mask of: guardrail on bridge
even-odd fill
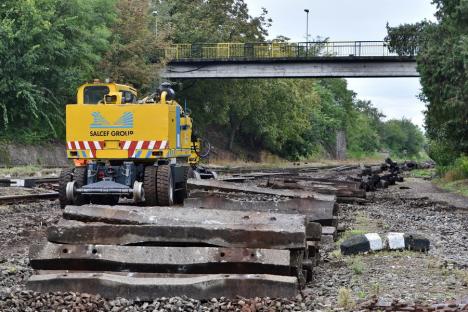
[[[400,56],[396,53],[391,51],[387,42],[383,41],[347,41],[331,42],[325,41],[323,42],[300,42],[296,43],[284,42],[244,43],[211,43],[189,44],[174,44],[158,51],[158,57],[164,58],[169,61],[186,60],[231,60],[254,59],[287,58],[330,57],[375,57]],[[407,56],[414,56],[414,54]]]

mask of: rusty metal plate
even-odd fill
[[[257,249],[245,248],[188,247],[123,246],[99,245],[80,245],[58,244],[48,242],[32,246],[30,250],[30,264],[33,269],[40,270],[74,270],[97,271],[122,271],[168,273],[186,273],[190,274],[207,273],[213,274],[220,273],[235,273],[239,274],[258,273],[264,273],[282,275],[291,275],[293,271],[290,267],[290,251],[286,250]]]
[[[57,274],[32,275],[27,283],[27,288],[40,292],[64,292],[68,291],[98,294],[106,298],[111,299],[118,297],[144,301],[151,301],[158,297],[164,297],[185,296],[196,299],[207,299],[223,297],[232,298],[239,296],[247,298],[260,297],[275,297],[279,298],[296,296],[298,292],[297,277],[253,274],[231,274],[178,277],[135,277],[133,273],[129,273],[125,276],[105,273],[59,273]]]

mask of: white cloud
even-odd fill
[[[381,110],[387,117],[386,119],[400,119],[404,117],[409,119],[423,129],[424,121],[424,116],[422,112],[425,110],[425,104],[416,97],[420,92],[420,86],[418,78],[377,78],[373,79],[369,78],[347,79],[348,83],[348,87],[356,92],[359,98],[372,101],[373,105]]]
[[[306,28],[306,15],[304,9],[310,9],[309,26],[311,36],[329,37],[331,41],[346,41],[383,40],[386,34],[385,26],[387,22],[392,26],[404,23],[413,23],[425,19],[434,20],[435,7],[427,0],[288,0],[245,0],[253,16],[261,13],[261,8],[265,7],[269,12],[269,16],[273,18],[273,25],[270,30],[270,38],[274,38],[279,35],[290,37],[293,41],[304,41]],[[420,85],[418,79],[412,78],[393,78],[389,79],[377,78],[363,78],[361,79],[348,79],[349,85],[357,94],[359,98],[372,100],[375,106],[379,108],[390,118],[408,118],[422,127],[424,117],[422,113],[425,105],[415,97],[420,93]]]

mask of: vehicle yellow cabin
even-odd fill
[[[92,83],[88,83],[79,87],[77,94],[77,103],[66,105],[66,126],[67,156],[72,159],[130,159],[143,161],[158,158],[169,158],[190,157],[192,145],[191,139],[192,129],[192,120],[184,111],[182,107],[164,91],[138,102],[137,91],[130,86],[114,83],[103,83],[96,81]]]

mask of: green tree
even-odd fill
[[[269,22],[266,16],[266,12],[256,18],[249,15],[246,3],[242,0],[164,0],[154,1],[153,7],[158,13],[158,24],[168,28],[169,35],[168,39],[173,43],[232,42],[263,41],[266,35]],[[209,120],[202,129],[210,124],[222,127],[229,139],[226,148],[232,149],[236,136],[244,131],[247,121],[254,112],[260,112],[261,102],[261,86],[265,87],[264,82],[247,80],[213,80],[209,81],[184,81],[180,96],[184,98],[189,98],[194,115],[197,120]],[[198,123],[203,125],[203,121]]]
[[[387,39],[394,50],[402,54],[406,54],[413,49],[418,49],[417,62],[417,67],[421,76],[422,92],[421,97],[427,104],[425,115],[426,134],[430,140],[430,146],[429,153],[436,161],[446,163],[454,160],[457,155],[468,153],[468,60],[468,0],[432,0],[437,7],[437,23],[424,21],[413,25],[403,25],[396,27],[388,27],[388,34]],[[448,160],[446,155],[452,155]]]
[[[390,120],[384,123],[383,136],[383,142],[385,146],[389,148],[392,153],[398,156],[417,156],[424,146],[424,137],[420,129],[409,120],[404,118],[400,120]]]
[[[381,139],[379,135],[378,129],[373,125],[373,121],[367,116],[361,113],[357,112],[353,115],[355,116],[353,126],[348,128],[348,148],[351,154],[371,154],[375,152],[379,149],[381,145],[380,143]]]
[[[354,105],[356,110],[366,116],[369,120],[373,127],[379,130],[381,130],[382,126],[382,121],[381,119],[386,117],[383,113],[373,106],[372,102],[367,100],[361,100],[357,99]]]
[[[116,7],[117,18],[111,27],[112,33],[111,42],[106,49],[104,57],[99,67],[99,76],[102,78],[110,78],[115,81],[129,83],[136,87],[140,92],[144,93],[155,87],[158,79],[157,74],[162,63],[156,62],[156,51],[162,47],[164,47],[164,43],[168,34],[167,29],[160,27],[156,35],[156,27],[157,17],[153,16],[150,4],[147,0],[118,0]]]
[[[266,9],[259,17],[253,17],[249,15],[247,4],[242,0],[162,0],[158,1],[153,1],[153,7],[158,13],[158,20],[160,24],[171,29],[169,40],[174,43],[197,43],[208,42],[212,43],[223,42],[254,42],[263,41],[266,35],[268,34],[267,29],[271,22],[267,17]]]
[[[56,138],[64,133],[64,104],[74,96],[77,85],[91,78],[95,66],[100,60],[100,56],[108,46],[109,33],[107,26],[113,19],[113,0],[98,0],[94,1],[78,0],[63,1],[57,0],[7,0],[0,3],[0,115],[0,127],[5,135],[12,135],[16,137],[27,136],[31,138]]]

